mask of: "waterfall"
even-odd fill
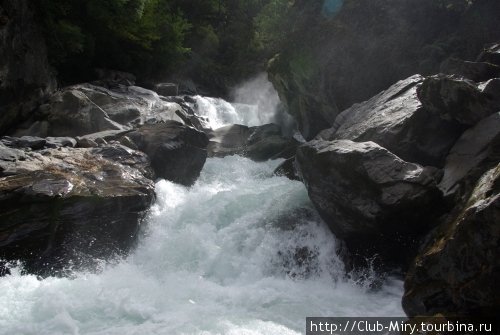
[[[230,124],[239,124],[252,127],[270,123],[274,123],[280,125],[285,134],[292,135],[295,129],[295,123],[292,118],[281,105],[277,92],[267,78],[267,74],[259,74],[259,75],[239,85],[232,90],[232,102],[227,102],[225,99],[199,96],[193,96],[195,102],[191,104],[197,115],[207,118],[209,126],[214,129]]]

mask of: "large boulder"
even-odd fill
[[[289,158],[293,156],[298,143],[296,140],[285,138],[282,134],[280,127],[275,124],[270,124],[254,127],[249,127],[242,125],[235,124],[225,126],[217,129],[209,133],[210,141],[208,148],[210,157],[222,157],[230,155],[239,155],[244,156],[256,161],[264,161],[269,159],[284,158]]]
[[[27,271],[44,275],[62,273],[66,270],[94,267],[99,261],[126,254],[134,244],[140,224],[154,198],[154,183],[148,178],[152,176],[148,158],[144,154],[119,145],[111,145],[106,147],[90,149],[70,148],[47,149],[39,151],[24,151],[12,149],[23,153],[23,157],[0,162],[9,171],[9,175],[0,177],[0,207],[4,209],[0,214],[0,259],[9,260],[22,260]]]
[[[32,1],[27,0],[0,0],[0,136],[8,130],[27,117],[46,95],[50,94],[56,87],[55,77],[48,64],[46,48],[40,27],[38,26]]]
[[[456,122],[445,120],[436,112],[431,112],[424,107],[417,94],[418,90],[426,78],[419,75],[415,75],[399,82],[367,101],[353,106],[340,114],[337,118],[333,127],[323,131],[318,135],[318,139],[329,140],[336,140],[345,139],[359,142],[372,141],[384,147],[406,161],[418,163],[423,165],[442,166],[446,156],[464,128]]]
[[[146,153],[151,158],[151,165],[155,172],[156,177],[165,179],[185,185],[192,185],[199,176],[207,157],[207,151],[208,139],[206,134],[195,129],[184,125],[175,121],[167,121],[163,123],[148,125],[144,125],[137,129],[127,134],[127,136],[135,145],[140,150]]]
[[[408,273],[405,282],[405,293],[403,299],[403,307],[408,316],[427,315],[457,315],[498,317],[500,310],[500,292],[497,286],[500,279],[500,258],[498,254],[500,241],[500,164],[490,170],[479,180],[470,196],[463,206],[459,208],[441,225],[430,235]]]
[[[495,166],[500,160],[500,111],[481,121],[475,126],[465,132],[453,147],[448,155],[444,169],[444,175],[439,186],[445,196],[450,197],[452,201],[460,200],[462,196],[467,194],[471,191],[479,177],[488,170]]]
[[[67,87],[52,95],[46,104],[42,105],[32,117],[19,126],[13,134],[19,137],[25,135],[44,137],[49,136],[78,136],[108,130],[121,130],[128,129],[145,124],[152,124],[172,120],[192,125],[202,129],[204,125],[196,116],[193,111],[183,97],[160,97],[156,92],[135,86],[118,85],[108,88],[91,84],[81,84]]]
[[[47,104],[41,107],[42,112],[49,124],[47,134],[40,134],[41,137],[50,136],[76,136],[88,134],[106,130],[125,130],[126,127],[112,120],[106,112],[92,101],[79,88],[70,87],[56,93],[52,96]]]
[[[414,250],[419,236],[428,230],[441,210],[440,202],[441,196],[436,184],[441,175],[437,169],[407,162],[373,142],[358,143],[347,140],[328,141],[314,140],[299,147],[297,151],[296,160],[303,180],[306,186],[311,200],[336,236],[345,241],[351,253],[364,257],[372,257],[377,254],[389,265],[404,265]]]
[[[481,90],[476,83],[461,77],[440,74],[438,75],[427,77],[419,87],[417,91],[419,99],[426,110],[437,115],[446,120],[455,121],[466,126],[471,126],[493,113],[498,111],[495,105],[488,95]]]

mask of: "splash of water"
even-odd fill
[[[255,106],[257,112],[250,120],[251,125],[259,125],[269,123],[274,123],[280,125],[284,132],[291,133],[295,127],[295,123],[292,117],[285,110],[281,103],[277,92],[269,80],[268,81],[267,73],[261,73],[256,76],[234,88],[231,95],[234,102],[241,104]]]
[[[299,334],[304,332],[306,316],[398,316],[403,314],[400,304],[402,281],[390,280],[376,293],[343,278],[343,264],[335,254],[335,239],[314,210],[301,183],[271,175],[279,161],[256,163],[242,157],[209,158],[198,182],[191,189],[162,180],[156,184],[158,197],[136,251],[126,259],[114,265],[105,265],[101,273],[78,273],[72,278],[50,278],[39,280],[33,276],[21,276],[15,269],[13,275],[0,278],[0,333],[33,335],[82,334],[202,334],[206,335],[217,334]]]

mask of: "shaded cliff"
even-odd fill
[[[0,5],[0,134],[4,133],[11,127],[28,116],[31,111],[37,106],[41,98],[55,89],[56,83],[47,60],[46,46],[40,29],[37,23],[31,3],[26,0],[13,1],[1,0]]]
[[[270,63],[269,70],[270,78],[290,112],[298,121],[300,130],[306,139],[311,139],[321,130],[331,127],[338,113],[356,103],[367,99],[399,80],[417,73],[425,75],[441,72],[456,58],[474,60],[477,53],[485,44],[494,42],[500,38],[500,32],[497,28],[497,17],[494,13],[500,12],[500,2],[493,0],[470,1],[400,0],[387,0],[365,1],[360,0],[328,1],[319,0],[311,1],[298,0],[295,4],[290,18],[291,32],[285,47]],[[331,8],[326,5],[337,2],[338,7]]]

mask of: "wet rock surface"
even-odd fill
[[[0,178],[0,206],[3,210],[0,214],[0,258],[7,260],[23,260],[26,271],[45,275],[64,274],[65,270],[96,267],[100,261],[125,255],[133,246],[141,222],[154,199],[154,184],[149,178],[151,174],[148,157],[141,153],[119,145],[113,145],[95,149],[71,148],[47,149],[39,151],[26,151],[22,160],[2,161],[1,165],[10,164],[9,174]]]
[[[497,317],[500,310],[500,296],[497,286],[500,276],[500,259],[498,255],[498,246],[500,242],[500,164],[481,177],[465,203],[453,213],[429,235],[406,277],[403,307],[408,316],[441,314],[450,315],[483,316]]]
[[[311,200],[337,237],[345,241],[352,255],[370,258],[377,255],[388,264],[403,265],[414,252],[420,235],[428,230],[430,225],[439,214],[441,197],[437,184],[441,174],[436,168],[422,166],[404,161],[386,149],[372,142],[359,143],[346,140],[329,141],[315,140],[299,147],[297,151],[297,162],[301,176],[307,188]]]
[[[230,125],[216,129],[209,133],[210,141],[208,149],[210,157],[222,157],[232,155],[239,155],[244,156],[256,161],[262,161],[279,158],[290,158],[295,154],[295,150],[299,143],[293,139],[286,138],[282,135],[280,127],[274,124],[268,124],[263,126],[253,127],[249,127],[241,125]]]
[[[206,134],[195,129],[184,125],[175,121],[166,121],[168,122],[149,125],[144,125],[137,129],[127,134],[127,136],[138,148],[149,156],[151,160],[151,165],[155,173],[157,178],[164,178],[171,181],[185,185],[192,185],[198,177],[203,167],[207,157],[207,151],[208,139]]]
[[[353,106],[340,114],[337,118],[333,127],[323,131],[318,135],[318,139],[331,140],[346,139],[359,142],[366,141],[372,141],[382,146],[407,161],[425,165],[442,166],[447,155],[456,140],[460,135],[464,127],[455,122],[444,120],[436,113],[430,112],[424,107],[417,94],[418,89],[425,79],[421,76],[416,75],[399,82],[367,101]]]
[[[500,160],[500,112],[494,114],[478,123],[478,124],[464,132],[451,150],[447,158],[444,168],[444,175],[439,186],[445,196],[451,197],[456,201],[471,191],[479,177],[489,169],[495,166]]]

